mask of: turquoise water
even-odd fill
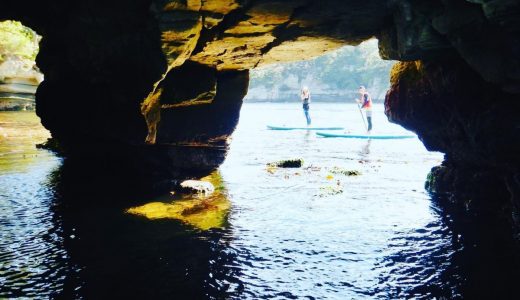
[[[303,126],[305,120],[299,104],[246,103],[243,107],[240,122],[233,136],[228,159],[219,169],[230,205],[223,224],[209,230],[201,230],[190,224],[174,219],[150,219],[125,213],[126,209],[153,201],[163,201],[144,194],[139,194],[115,179],[95,181],[85,176],[82,170],[44,150],[34,149],[34,143],[49,134],[40,127],[35,116],[23,115],[22,121],[13,123],[14,112],[8,117],[0,112],[0,126],[4,133],[0,147],[0,298],[96,298],[265,299],[322,299],[473,298],[484,295],[508,298],[514,290],[515,255],[494,227],[450,207],[424,190],[424,182],[429,169],[442,161],[442,154],[428,152],[418,139],[400,140],[362,140],[319,138],[311,131],[268,131],[265,125]],[[352,133],[363,133],[363,125],[356,106],[351,104],[315,103],[310,107],[314,126],[342,126]],[[387,122],[381,105],[376,105],[374,113],[374,134],[409,134],[403,128]],[[304,166],[298,169],[268,169],[266,163],[290,158],[303,158]],[[359,171],[361,175],[349,177],[333,171],[337,169]]]

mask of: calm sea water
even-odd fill
[[[265,299],[319,299],[474,298],[481,295],[513,296],[518,261],[506,238],[477,219],[444,205],[424,191],[424,182],[429,169],[442,161],[442,154],[428,152],[418,139],[398,140],[367,140],[319,138],[307,131],[266,131],[266,125],[304,126],[305,120],[299,104],[253,104],[245,103],[226,163],[219,169],[230,208],[216,212],[215,223],[201,225],[197,221],[164,217],[152,218],[129,214],[125,210],[152,202],[172,207],[176,202],[166,196],[154,197],[137,193],[115,181],[93,181],[72,165],[44,150],[37,150],[33,145],[49,137],[34,114],[25,112],[0,113],[0,298],[72,298]],[[316,103],[310,107],[314,126],[344,126],[351,133],[363,133],[363,124],[356,105]],[[374,115],[374,133],[406,134],[405,129],[387,122],[381,105],[376,105]],[[266,169],[266,163],[289,158],[301,158],[305,161],[303,169]],[[334,173],[334,168],[359,171],[362,175],[350,176]]]

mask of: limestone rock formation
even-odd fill
[[[72,155],[116,156],[134,166],[138,173],[159,179],[207,174],[224,160],[228,141],[237,122],[242,99],[247,91],[249,69],[270,63],[310,58],[343,45],[354,45],[373,37],[378,37],[381,57],[401,61],[392,74],[392,87],[387,96],[386,109],[390,120],[417,132],[427,147],[448,154],[443,170],[479,170],[499,174],[506,179],[500,180],[508,191],[517,190],[519,162],[518,104],[520,100],[520,3],[514,0],[325,0],[321,1],[299,0],[156,0],[28,1],[8,0],[1,4],[0,19],[18,19],[44,36],[37,62],[47,78],[37,91],[37,111],[45,125]]]

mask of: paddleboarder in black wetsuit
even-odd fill
[[[308,87],[304,86],[302,89],[301,94],[300,96],[302,101],[304,113],[306,118],[307,126],[310,126],[311,124],[311,120],[309,112],[309,105],[311,101],[311,96]]]

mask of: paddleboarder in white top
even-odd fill
[[[300,97],[301,97],[301,99],[303,106],[304,113],[306,118],[307,126],[310,126],[311,124],[311,120],[309,112],[309,105],[311,101],[311,95],[308,87],[306,86],[305,85],[302,89]]]
[[[360,86],[358,90],[359,94],[360,94],[360,98],[355,101],[360,104],[361,104],[361,109],[365,110],[365,113],[368,125],[367,128],[367,132],[371,134],[372,126],[372,101],[371,97],[364,86]]]

